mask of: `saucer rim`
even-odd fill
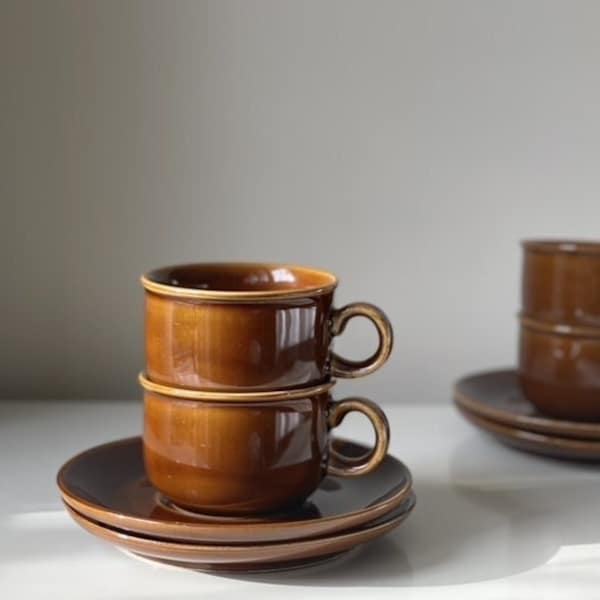
[[[225,540],[233,544],[275,543],[296,540],[314,539],[327,535],[345,531],[380,518],[399,507],[413,491],[413,477],[407,466],[400,460],[390,453],[386,455],[395,460],[402,471],[403,482],[390,488],[383,496],[385,500],[376,499],[362,508],[336,515],[295,521],[291,520],[274,522],[224,522],[198,523],[178,521],[168,521],[124,514],[80,497],[66,484],[64,475],[71,466],[93,452],[99,452],[115,446],[141,443],[141,436],[131,436],[91,447],[77,454],[62,465],[57,474],[56,480],[62,500],[83,516],[104,526],[121,529],[140,535],[158,536],[162,539],[176,539],[182,542],[195,542],[220,543],[224,542],[223,531],[228,530]],[[334,438],[339,442],[352,444],[362,449],[369,449],[363,443],[343,438]],[[302,534],[303,530],[319,527],[318,531]],[[244,536],[238,536],[236,540],[231,537],[236,532],[244,532]],[[279,533],[280,529],[285,529],[285,533]],[[392,496],[384,497],[391,492]]]
[[[460,414],[472,425],[485,433],[493,436],[499,441],[527,452],[549,456],[556,458],[585,461],[589,462],[600,461],[600,441],[593,441],[553,436],[504,425],[476,414],[461,406],[455,402],[455,406]]]
[[[318,567],[331,562],[342,560],[359,550],[359,546],[337,553],[311,558],[297,559],[283,562],[277,561],[263,563],[259,562],[243,563],[245,562],[215,564],[208,562],[201,564],[191,563],[145,556],[126,549],[119,546],[115,546],[122,554],[152,566],[178,570],[185,569],[203,573],[236,576],[243,574],[257,574],[285,572],[308,568]]]
[[[138,553],[147,558],[153,559],[151,552],[161,553],[164,557],[169,552],[180,556],[174,560],[181,560],[191,565],[199,563],[212,563],[229,564],[239,562],[255,563],[260,562],[265,563],[297,558],[328,555],[339,551],[330,549],[332,544],[343,544],[342,549],[351,549],[386,534],[400,525],[412,512],[416,505],[416,493],[412,491],[404,501],[408,506],[402,510],[400,506],[385,515],[354,530],[339,532],[317,538],[267,543],[239,544],[196,544],[137,535],[130,532],[107,526],[88,518],[65,504],[65,509],[74,521],[89,533],[114,545]],[[205,558],[189,558],[190,554],[204,554]],[[273,558],[264,557],[269,553]]]

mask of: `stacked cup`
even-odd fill
[[[583,421],[600,421],[600,243],[590,242],[530,240],[523,243],[524,251],[521,322],[519,349],[519,376],[523,390],[529,401],[543,413],[553,417]]]
[[[371,304],[355,303],[336,310],[332,305],[337,278],[329,272],[299,266],[257,263],[215,263],[173,266],[154,270],[141,277],[145,292],[146,335],[145,346],[146,368],[139,378],[144,390],[144,458],[148,477],[156,489],[175,505],[207,514],[246,515],[279,511],[300,504],[315,490],[324,475],[357,476],[372,472],[386,456],[390,431],[386,417],[376,403],[358,397],[335,401],[330,394],[336,378],[355,378],[374,372],[387,360],[392,348],[393,337],[391,325],[382,311]],[[376,436],[375,446],[368,455],[358,458],[344,457],[330,447],[330,431],[351,411],[363,412],[372,422]],[[363,362],[344,359],[332,351],[332,339],[343,332],[348,321],[357,315],[371,319],[380,337],[377,351]]]

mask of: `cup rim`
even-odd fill
[[[336,384],[335,380],[324,382],[313,386],[280,390],[275,390],[248,392],[234,392],[212,391],[175,387],[158,383],[149,379],[143,371],[138,374],[138,380],[144,390],[150,392],[169,397],[186,400],[206,401],[230,403],[246,402],[282,401],[307,398],[326,393]]]
[[[337,277],[328,271],[311,267],[286,263],[264,262],[202,262],[170,265],[153,269],[143,274],[140,279],[145,290],[161,295],[183,298],[190,298],[236,302],[243,301],[253,301],[301,298],[323,295],[335,289],[338,283]],[[289,274],[314,278],[318,283],[310,283],[300,284],[296,287],[257,290],[245,289],[200,288],[165,280],[169,273],[177,269],[193,269],[210,271],[239,269],[249,271],[253,269],[267,270],[271,272],[278,271]]]
[[[564,322],[551,322],[540,319],[523,312],[518,312],[517,318],[522,328],[550,335],[557,336],[587,339],[595,339],[600,338],[600,328],[592,325],[583,325]]]
[[[521,241],[521,245],[526,251],[530,251],[551,253],[582,254],[595,255],[600,254],[600,241],[591,240],[563,239],[527,239]]]

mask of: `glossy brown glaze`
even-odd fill
[[[548,332],[529,323],[521,325],[519,348],[519,375],[522,388],[527,398],[540,412],[557,418],[581,421],[600,421],[600,337],[584,337]]]
[[[328,394],[306,399],[277,403],[222,404],[174,399],[145,392],[144,455],[148,476],[155,488],[179,505],[217,514],[244,514],[270,511],[301,502],[317,487],[323,475],[323,468],[327,455],[327,428],[326,409],[329,401]]]
[[[229,570],[236,567],[246,571],[265,570],[284,564],[288,567],[301,564],[305,561],[335,555],[382,536],[400,525],[408,516],[414,507],[416,499],[413,493],[395,510],[375,521],[364,525],[352,531],[334,534],[314,539],[280,543],[237,545],[202,544],[167,541],[135,535],[118,529],[103,526],[83,516],[66,504],[66,509],[73,519],[88,532],[117,546],[151,560],[166,561],[172,564],[200,570]]]
[[[156,385],[141,378],[146,388],[144,398],[144,458],[148,477],[155,488],[178,505],[210,514],[243,515],[274,511],[302,503],[328,472],[329,445],[328,432],[348,410],[362,411],[372,421],[376,432],[376,444],[372,452],[361,461],[351,461],[344,467],[331,465],[337,476],[354,476],[368,473],[377,467],[385,456],[389,442],[388,422],[379,408],[367,400],[349,399],[334,403],[327,391],[300,397],[298,391],[284,392],[279,400],[271,395],[263,401],[254,397],[246,401],[239,395],[217,400],[180,398],[175,395],[190,391],[172,389],[170,395],[154,391]],[[334,423],[329,421],[330,412],[336,415]]]
[[[518,429],[558,437],[600,441],[600,423],[578,422],[547,417],[540,413],[524,395],[516,368],[483,372],[461,378],[454,386],[454,401],[461,408],[479,417]]]
[[[146,291],[145,310],[146,318],[145,333],[146,371],[150,380],[168,385],[213,391],[239,391],[281,389],[311,385],[327,380],[333,375],[339,377],[356,377],[371,373],[386,361],[391,351],[393,338],[391,326],[383,313],[374,306],[364,303],[355,303],[338,310],[333,309],[333,296],[337,281],[332,274],[314,269],[287,265],[244,263],[176,265],[153,271],[141,278]],[[348,361],[331,352],[332,337],[342,332],[348,320],[356,316],[364,316],[373,322],[379,332],[379,346],[374,355],[362,361]]]
[[[538,320],[556,324],[600,327],[600,243],[568,241],[523,241],[524,257],[522,276],[522,310],[524,315]]]
[[[461,406],[457,406],[458,410],[467,420],[480,429],[491,435],[504,444],[524,451],[551,457],[571,460],[594,461],[600,461],[600,442],[551,436],[510,427],[479,416]]]
[[[519,374],[522,388],[527,398],[540,412],[557,418],[584,421],[600,421],[600,243],[571,241],[532,241],[523,242],[524,254],[522,277],[522,310],[520,315],[521,329],[519,345]]]
[[[57,481],[62,498],[69,506],[87,518],[108,526],[163,540],[226,544],[237,543],[263,543],[311,538],[352,529],[381,517],[400,506],[410,493],[412,485],[412,476],[404,464],[388,454],[378,469],[366,476],[334,480],[329,477],[325,478],[306,503],[290,511],[252,517],[226,517],[205,515],[184,510],[172,505],[161,496],[148,481],[144,467],[142,440],[138,437],[104,444],[87,450],[69,460],[59,471]],[[346,457],[362,457],[369,451],[364,445],[336,438],[334,445],[336,451]]]

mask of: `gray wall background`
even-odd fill
[[[341,386],[383,402],[448,402],[451,381],[465,372],[515,363],[521,237],[597,237],[600,220],[600,3],[592,1],[213,1],[0,1],[0,196],[2,204],[0,394],[4,397],[137,397],[136,375],[142,364],[142,294],[137,278],[144,269],[174,262],[239,259],[292,261],[326,267],[341,276],[338,303],[364,299],[383,306],[395,325],[397,340],[392,361],[375,376]],[[372,348],[375,336],[365,323],[355,323],[337,348],[357,358]]]

